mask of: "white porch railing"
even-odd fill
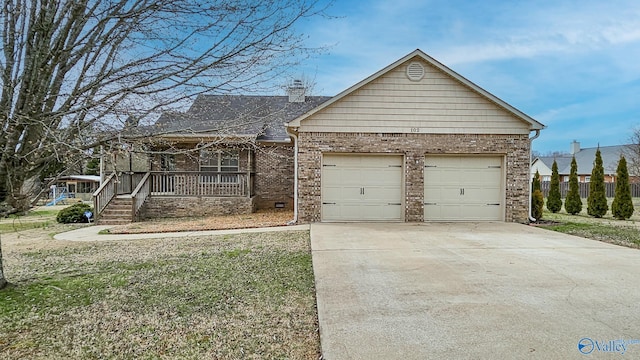
[[[250,196],[250,184],[251,178],[247,173],[241,172],[151,172],[151,195],[184,196],[232,196],[239,197]]]
[[[116,196],[117,189],[116,174],[112,173],[101,185],[93,194],[95,217],[99,216],[106,207],[111,200]]]

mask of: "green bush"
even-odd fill
[[[631,195],[626,159],[621,155],[617,169],[617,179],[616,183],[615,196],[611,207],[613,215],[616,219],[623,220],[630,218],[634,211],[634,208]]]
[[[578,180],[577,175],[577,164],[574,156],[571,163],[570,177],[569,180],[569,190],[567,196],[565,200],[565,210],[570,214],[574,215],[580,213],[582,209],[583,204],[580,196]]]
[[[552,172],[549,193],[547,200],[547,209],[553,213],[556,213],[560,211],[562,207],[562,203],[560,189],[560,183],[557,162],[554,160],[552,167]]]
[[[543,213],[544,202],[544,198],[542,193],[541,190],[535,190],[532,195],[532,215],[536,220],[537,221],[541,219],[542,219]]]
[[[56,221],[59,223],[82,223],[89,222],[85,215],[85,212],[90,211],[92,212],[93,210],[91,206],[83,203],[78,203],[80,204],[75,204],[59,211],[56,217]]]
[[[587,210],[588,214],[599,219],[606,214],[608,210],[608,206],[606,196],[604,180],[604,172],[603,163],[599,147],[596,152],[594,165],[591,176],[590,189],[587,201]]]
[[[531,188],[532,193],[536,190],[541,190],[541,186],[540,177],[538,170],[536,170],[536,172],[533,178],[532,183],[532,190]]]

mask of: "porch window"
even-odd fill
[[[163,171],[175,171],[175,155],[173,154],[163,153],[161,154],[160,155],[160,170]]]
[[[238,174],[224,174],[226,173],[239,171],[239,154],[238,150],[219,150],[215,151],[207,150],[202,150],[200,153],[200,171],[208,173],[201,176],[203,182],[232,183],[238,183]]]

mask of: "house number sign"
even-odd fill
[[[418,133],[420,132],[420,128],[416,127],[414,128],[410,128],[410,132],[413,133]]]

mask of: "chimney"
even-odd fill
[[[288,89],[289,102],[296,103],[306,102],[305,101],[305,90],[306,90],[301,80],[296,79]]]
[[[576,153],[580,151],[580,143],[575,140],[570,144],[570,153],[571,155],[575,155]]]

